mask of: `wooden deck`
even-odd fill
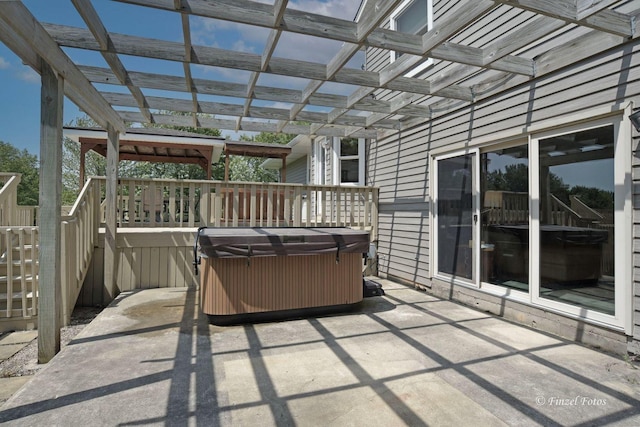
[[[118,292],[148,288],[193,286],[197,281],[192,263],[195,233],[200,226],[238,227],[253,226],[295,227],[350,227],[369,231],[373,242],[377,237],[377,189],[370,187],[311,186],[292,184],[239,183],[189,180],[143,180],[121,178],[117,187],[117,220],[115,272]],[[63,324],[67,323],[75,305],[103,305],[110,302],[111,296],[104,290],[105,274],[104,260],[106,207],[105,200],[106,179],[90,177],[73,206],[66,209],[61,218],[62,300]],[[12,174],[0,190],[0,207],[3,220],[0,224],[0,329],[34,328],[38,310],[39,227],[26,223],[36,221],[36,210],[32,210],[30,220],[21,221],[15,197],[18,179]]]

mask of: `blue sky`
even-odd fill
[[[0,140],[39,155],[40,76],[29,67],[25,66],[13,52],[0,42]],[[179,14],[103,0],[94,0],[93,5],[99,13],[108,31],[171,41],[182,41],[182,31]],[[191,17],[192,40],[194,44],[237,50],[261,54],[268,30],[209,19]],[[341,43],[284,33],[274,56],[325,63],[338,51]],[[24,4],[40,21],[86,28],[85,24],[69,0],[23,0]],[[291,0],[288,7],[352,20],[361,1],[350,0]],[[140,71],[183,76],[181,63],[156,60],[143,60],[120,55],[121,60],[130,71]],[[247,84],[248,73],[240,71],[201,66],[192,66],[193,77]],[[108,67],[99,53],[82,51],[74,49],[63,49],[73,60],[82,64]],[[286,80],[281,76],[262,75],[258,84],[263,85],[301,89],[308,83],[304,79]],[[65,99],[64,112],[64,124],[68,123],[84,114],[71,102]],[[338,84],[324,84],[320,91],[332,93],[349,94],[354,88]],[[176,96],[190,100],[190,95],[185,93],[168,93],[142,88],[146,96]],[[222,97],[199,96],[199,100],[237,103],[241,101]],[[358,54],[349,65],[358,69],[365,56]],[[286,104],[265,103],[256,101],[254,105],[288,108]],[[99,90],[122,92],[121,87],[100,85]],[[238,138],[236,134],[227,134],[232,138]],[[312,111],[327,111],[316,108]]]

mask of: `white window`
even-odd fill
[[[412,34],[423,35],[432,28],[432,0],[405,0],[400,5],[390,16],[390,29],[400,32]],[[421,64],[406,74],[407,78],[413,76],[421,72],[431,65],[432,59],[427,59]],[[390,51],[390,61],[392,63],[402,55],[402,52]]]
[[[364,139],[350,138],[334,138],[334,183],[338,185],[364,185],[364,162],[365,146]]]

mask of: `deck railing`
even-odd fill
[[[117,206],[119,227],[184,227],[217,226],[225,227],[256,226],[306,227],[313,226],[345,226],[369,230],[373,241],[377,238],[377,215],[378,189],[370,187],[345,187],[268,183],[246,183],[186,180],[143,180],[119,179]],[[67,214],[61,217],[61,242],[62,322],[67,323],[79,295],[97,243],[99,227],[104,223],[104,199],[106,179],[92,177],[83,188],[76,202]],[[0,318],[27,319],[33,320],[37,313],[38,295],[38,227],[0,224]],[[15,203],[15,190],[20,176],[16,174],[3,174],[4,182],[0,207],[7,222],[21,222],[19,208]],[[32,225],[37,211],[33,209],[25,209],[25,221]]]
[[[25,206],[17,204],[17,192],[18,186],[21,181],[21,174],[17,173],[0,173],[0,226],[32,226],[37,225],[38,213],[38,206]]]
[[[37,314],[38,300],[38,255],[37,251],[38,243],[38,227],[1,226],[0,231],[0,318],[31,318]]]
[[[100,202],[101,180],[89,179],[83,188],[79,196],[68,215],[63,216],[61,226],[62,300],[63,324],[66,324],[69,320],[88,270],[97,240],[100,221]]]
[[[377,210],[378,188],[360,186],[346,187],[272,183],[256,183],[186,180],[146,180],[122,178],[118,181],[117,198],[118,222],[119,227],[188,227],[211,226],[231,227],[246,226],[304,227],[327,226],[345,226],[370,230],[375,241],[377,233]],[[105,219],[103,201],[101,221]],[[106,182],[100,177],[101,186]]]
[[[0,226],[12,226],[16,225],[17,215],[17,187],[21,180],[21,174],[17,173],[0,173]]]

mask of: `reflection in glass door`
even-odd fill
[[[438,271],[459,278],[474,280],[475,262],[473,242],[473,226],[477,219],[474,208],[474,180],[473,165],[475,158],[475,153],[437,160],[437,237],[438,241],[437,252],[437,259]]]
[[[611,315],[615,314],[614,203],[614,126],[610,125],[542,139],[539,143],[539,206],[540,216],[539,239],[539,268],[540,282],[539,297],[597,311]]]
[[[484,152],[480,155],[481,173],[481,281],[510,289],[528,292],[529,286],[529,176],[528,144],[524,144]]]

